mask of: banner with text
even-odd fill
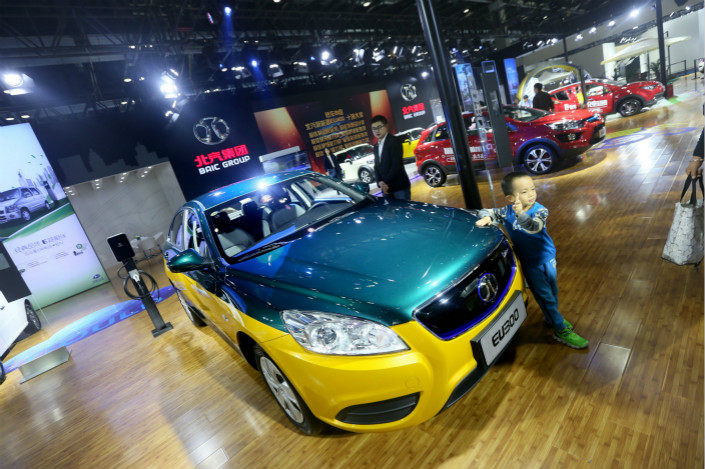
[[[287,148],[298,147],[309,152],[313,170],[324,173],[323,155],[326,147],[335,152],[363,143],[375,143],[369,128],[369,122],[374,115],[380,114],[386,116],[390,123],[390,130],[395,129],[394,119],[386,91],[383,90],[338,97],[327,97],[325,101],[318,101],[299,104],[256,112],[254,116],[268,152],[272,152]]]
[[[97,257],[33,131],[29,123],[0,127],[0,139],[3,143],[3,151],[0,160],[3,170],[0,174],[0,238],[30,291],[37,306],[43,307],[109,281]]]
[[[262,174],[263,170],[258,157],[264,153],[264,147],[249,105],[233,96],[213,96],[185,104],[178,118],[166,132],[164,146],[168,153],[170,162],[185,197],[188,200],[220,187]]]

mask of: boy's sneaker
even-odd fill
[[[572,329],[573,327],[571,323],[566,319],[564,317],[564,323],[566,327]],[[544,320],[543,318],[544,324],[545,324],[551,327],[553,327],[553,326],[544,315]]]
[[[564,344],[572,348],[579,349],[586,348],[589,342],[588,340],[580,336],[574,332],[572,327],[570,326],[560,331],[554,331],[553,338],[559,342]]]

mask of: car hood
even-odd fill
[[[3,209],[4,209],[9,206],[15,205],[18,201],[19,199],[15,198],[17,199],[13,199],[4,201],[0,201],[0,208]]]
[[[533,124],[547,124],[555,122],[559,122],[565,120],[581,120],[590,118],[594,116],[596,112],[586,109],[575,109],[577,110],[561,111],[552,113],[530,122]]]
[[[351,314],[391,325],[410,321],[415,308],[444,290],[462,277],[489,254],[502,238],[501,231],[491,228],[479,228],[474,225],[476,218],[462,210],[411,202],[376,203],[345,215],[285,246],[230,267],[229,273],[239,289],[278,310],[288,309],[315,310]]]

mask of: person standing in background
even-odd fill
[[[532,105],[533,108],[545,110],[550,112],[554,112],[554,105],[551,96],[543,90],[543,85],[540,83],[535,83],[534,88],[535,94],[533,98]]]
[[[372,118],[371,123],[371,128],[373,135],[377,138],[377,142],[374,146],[375,168],[377,183],[383,193],[385,199],[389,200],[394,199],[401,199],[408,200],[411,198],[410,183],[408,176],[404,168],[403,161],[403,148],[401,139],[389,133],[387,127],[388,123],[386,118],[380,114]]]
[[[324,159],[324,165],[327,175],[328,175],[334,178],[342,180],[343,178],[343,172],[337,159],[329,147],[325,147],[323,159]]]

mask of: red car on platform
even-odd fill
[[[627,84],[622,84],[615,81],[604,79],[588,79],[585,83],[588,110],[604,115],[618,112],[626,117],[636,114],[644,107],[651,106],[664,96],[665,87],[659,81],[640,81]],[[579,109],[581,104],[580,83],[573,83],[548,92],[552,98],[556,111],[561,111]]]
[[[550,113],[542,110],[512,106],[505,106],[504,111],[513,157],[516,165],[522,164],[532,174],[545,174],[555,167],[558,158],[565,158],[583,153],[593,145],[604,139],[606,133],[603,117],[591,111],[580,109],[574,111]],[[424,129],[414,152],[419,173],[431,187],[437,187],[445,183],[448,174],[458,173],[446,123],[441,122]],[[480,164],[485,160],[472,113],[464,113],[464,117],[473,164]],[[492,131],[488,131],[487,137],[490,152],[486,161],[493,161],[497,159]]]

